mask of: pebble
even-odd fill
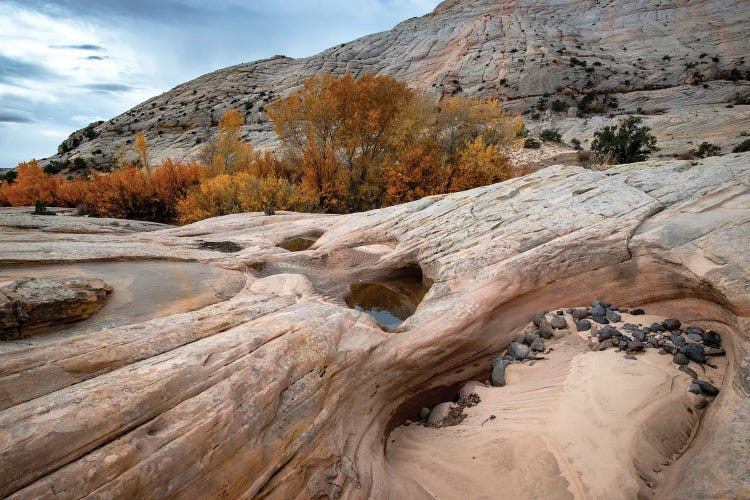
[[[637,359],[634,355],[628,354],[627,354],[623,356],[625,357],[623,358],[631,360],[637,360]]]
[[[630,311],[630,314],[636,316],[641,315],[645,315],[645,310],[641,308],[637,308]]]
[[[677,347],[672,344],[668,342],[665,342],[662,346],[663,349],[668,352],[672,354],[674,354],[678,353],[678,351]]]
[[[427,425],[434,426],[439,426],[449,415],[451,410],[456,404],[449,402],[445,402],[439,404],[433,408],[429,415],[427,419]]]
[[[424,421],[425,419],[426,421],[429,416],[431,411],[428,407],[422,407],[419,413],[419,419]]]
[[[702,342],[702,336],[697,334],[689,333],[688,332],[687,336],[689,339],[695,342]]]

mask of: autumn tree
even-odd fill
[[[16,170],[17,176],[12,184],[5,182],[0,187],[0,199],[4,199],[10,206],[27,206],[34,205],[38,200],[46,205],[53,205],[55,200],[55,194],[57,190],[57,181],[46,174],[36,160],[19,163]]]
[[[138,131],[136,135],[135,140],[134,150],[138,156],[139,162],[141,166],[147,174],[147,177],[151,177],[151,167],[149,155],[149,147],[144,135],[142,131]]]
[[[203,163],[212,166],[217,172],[222,172],[230,174],[241,171],[245,171],[249,168],[255,157],[255,152],[250,144],[242,140],[242,127],[244,123],[244,116],[235,109],[228,109],[222,116],[219,121],[217,133],[204,147],[200,155]]]

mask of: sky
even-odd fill
[[[50,156],[70,133],[97,120],[107,120],[151,97],[208,72],[225,67],[281,54],[293,57],[306,57],[338,44],[372,33],[389,29],[407,18],[423,15],[433,10],[440,0],[0,0],[0,168],[14,167],[20,161]]]

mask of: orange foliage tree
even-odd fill
[[[52,205],[55,201],[55,195],[57,188],[57,181],[46,174],[35,159],[28,162],[20,163],[17,167],[17,176],[15,180],[12,184],[7,183],[0,184],[0,199],[5,200],[10,206],[21,206],[34,205],[38,200],[46,205]]]

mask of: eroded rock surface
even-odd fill
[[[83,320],[94,314],[105,305],[108,293],[112,292],[112,287],[104,281],[99,279],[73,278],[62,280],[35,278],[23,278],[0,287],[0,340],[11,340],[27,336],[46,327]]]
[[[125,242],[131,257],[166,258],[173,255],[247,273],[245,289],[227,300],[195,311],[0,353],[0,495],[15,498],[62,496],[321,498],[428,498],[430,493],[390,469],[384,454],[386,440],[403,402],[414,401],[413,415],[444,400],[437,393],[470,380],[489,380],[491,361],[504,351],[536,312],[580,305],[604,298],[624,308],[642,307],[654,314],[720,333],[729,368],[716,398],[704,411],[701,429],[681,458],[651,478],[646,492],[657,497],[742,497],[749,488],[748,422],[750,418],[750,253],[750,154],[691,162],[647,162],[599,172],[575,167],[553,167],[503,183],[365,213],[338,216],[280,213],[276,215],[242,214],[216,218],[183,227],[136,234],[87,234],[13,229],[13,236],[0,232],[0,262],[45,261],[45,252],[85,245],[88,260],[119,258]],[[398,269],[416,265],[433,284],[415,312],[391,333],[366,314],[348,308],[345,301],[351,282],[380,280]],[[293,253],[277,247],[280,242],[313,232],[324,233],[309,249]],[[234,242],[243,249],[233,254],[204,250],[202,241]],[[562,475],[550,479],[563,488],[579,471],[572,460]],[[34,244],[22,253],[12,241],[20,236]],[[416,399],[435,393],[433,401]]]

